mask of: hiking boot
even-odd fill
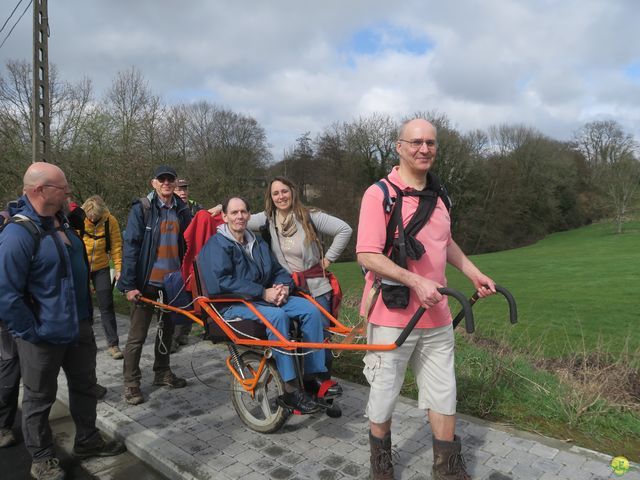
[[[108,348],[108,352],[111,356],[114,359],[118,360],[123,359],[123,354],[122,352],[117,345]]]
[[[8,428],[0,428],[0,448],[8,447],[17,444],[17,439],[12,429]]]
[[[122,442],[115,440],[106,441],[100,436],[99,440],[85,445],[74,445],[73,450],[74,456],[79,458],[98,457],[106,457],[118,455],[126,451],[126,447]]]
[[[179,349],[180,346],[176,340],[174,339],[171,345],[170,352],[170,354],[172,354],[176,353]]]
[[[181,346],[188,345],[189,341],[188,339],[188,335],[181,335],[174,337],[173,341]]]
[[[91,386],[90,392],[96,399],[100,399],[104,398],[107,392],[107,388],[96,383],[92,388]]]
[[[370,479],[375,480],[394,480],[393,458],[398,454],[392,450],[391,441],[391,436],[390,432],[386,434],[384,438],[381,439],[374,436],[369,431],[370,453]]]
[[[185,379],[177,377],[170,369],[165,371],[156,373],[154,378],[153,385],[162,386],[168,386],[171,388],[181,388],[186,387],[187,383]]]
[[[124,393],[124,398],[127,403],[131,405],[137,405],[145,402],[145,399],[139,387],[138,386],[129,387],[125,386]]]
[[[309,414],[317,412],[320,408],[316,402],[307,394],[301,390],[296,390],[293,392],[288,392],[278,397],[277,402],[280,406],[291,410],[295,413],[304,414]]]
[[[32,463],[30,471],[32,477],[37,480],[64,480],[65,476],[65,472],[59,465],[59,460],[54,457],[44,461]]]
[[[471,477],[467,473],[463,457],[461,453],[461,444],[459,436],[454,436],[454,441],[451,442],[438,440],[434,437],[433,440],[433,446],[434,460],[432,472],[432,480],[471,480]]]

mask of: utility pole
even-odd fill
[[[47,0],[33,0],[33,80],[32,103],[32,162],[48,162],[50,149],[50,107],[49,86],[48,41],[49,29]]]

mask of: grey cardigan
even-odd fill
[[[319,233],[333,237],[333,241],[324,256],[332,263],[336,261],[346,247],[352,234],[352,228],[344,221],[320,211],[311,211],[310,216]],[[269,228],[272,240],[271,248],[280,264],[291,273],[280,246],[274,220],[269,220]],[[319,263],[321,259],[321,253],[316,244],[312,243],[303,249],[303,265],[306,270]],[[306,280],[313,297],[317,297],[331,291],[330,282],[325,278],[312,278]],[[265,211],[252,214],[248,224],[249,229],[256,232],[267,222]],[[302,233],[304,242],[306,236],[301,223],[296,217],[295,220],[298,228]]]

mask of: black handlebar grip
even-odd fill
[[[505,288],[499,285],[494,285],[497,292],[502,294],[506,299],[508,303],[509,307],[509,311],[510,321],[511,324],[517,324],[517,306],[514,298],[510,292]]]
[[[515,300],[511,293],[505,288],[501,286],[496,284],[495,287],[496,292],[502,294],[506,299],[508,303],[509,307],[509,315],[511,324],[517,323],[517,308]],[[460,322],[465,313],[462,309],[456,316],[453,321],[453,328],[455,329]],[[470,301],[472,305],[479,299],[476,291]]]
[[[463,309],[459,315],[464,315],[466,319],[466,328],[468,333],[473,333],[474,329],[474,321],[471,307],[468,301],[461,292],[447,288],[438,288],[438,292],[444,295],[452,296],[458,300],[462,305]],[[397,347],[401,346],[414,328],[417,323],[426,311],[425,307],[420,307],[414,314],[395,342]]]
[[[465,321],[465,328],[468,334],[472,334],[475,330],[475,326],[473,314],[471,304],[461,292],[447,288],[443,288],[438,290],[439,292],[446,295],[453,296],[462,305],[462,309],[456,317],[457,324],[454,319],[453,328],[455,328],[460,321],[464,315]]]

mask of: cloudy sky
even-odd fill
[[[190,0],[57,0],[49,2],[50,28],[50,62],[56,65],[61,78],[73,82],[85,76],[92,78],[97,96],[103,95],[117,72],[135,65],[166,103],[190,102],[204,99],[252,116],[265,128],[276,160],[306,130],[314,136],[335,121],[345,121],[380,111],[398,119],[416,111],[434,110],[447,115],[462,132],[502,123],[530,125],[557,139],[566,139],[585,122],[601,119],[616,119],[640,141],[640,37],[637,32],[640,15],[640,2],[633,0],[460,0],[456,1],[324,0],[318,1]],[[0,74],[8,59],[31,59],[31,7],[0,50]],[[0,0],[0,22],[4,22],[19,0]],[[29,1],[25,0],[0,36],[0,42]]]

